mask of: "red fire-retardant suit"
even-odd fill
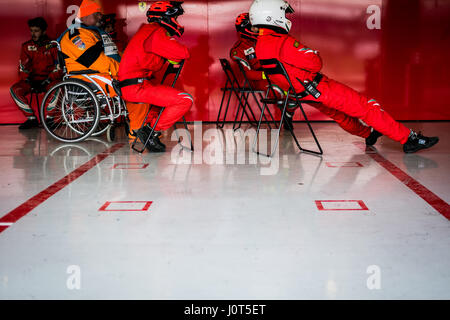
[[[311,94],[303,99],[310,100],[315,100],[322,104],[316,108],[334,119],[341,127],[354,134],[366,138],[370,133],[370,128],[361,125],[359,119],[379,132],[403,144],[408,140],[410,129],[397,122],[386,112],[381,109],[379,104],[374,99],[370,99],[343,84],[328,78],[324,75],[317,88],[322,94],[316,99]],[[259,59],[266,59],[275,58],[282,62],[298,94],[306,89],[299,81],[312,81],[322,67],[322,61],[317,52],[303,45],[290,35],[278,33],[271,29],[261,28],[256,47],[256,53]],[[282,75],[273,75],[271,79],[285,91],[289,86]]]
[[[245,66],[247,68],[246,73],[247,76],[256,90],[261,90],[265,91],[268,83],[263,77],[263,72],[259,61],[256,57],[255,49],[256,45],[256,40],[246,39],[238,34],[239,39],[233,46],[230,51],[230,58],[235,61],[237,57],[247,62]]]
[[[62,77],[62,71],[58,63],[57,52],[57,47],[52,45],[49,38],[47,37],[38,42],[30,40],[22,44],[19,65],[19,73],[20,81],[14,84],[10,89],[11,96],[24,115],[29,118],[33,118],[35,114],[39,114],[39,110],[33,110],[34,106],[30,106],[28,96],[31,92],[32,87],[41,91],[45,92]]]
[[[150,78],[153,73],[162,69],[166,61],[179,62],[190,57],[188,49],[171,37],[165,29],[157,23],[149,23],[141,27],[129,43],[123,55],[119,69],[119,80],[123,81],[127,79],[140,78],[146,77]],[[191,95],[171,87],[162,85],[156,85],[147,80],[139,84],[126,86],[122,88],[122,96],[126,101],[146,103],[166,108],[162,114],[155,129],[157,131],[165,130],[169,128],[185,114],[189,110],[193,103]],[[130,129],[135,130],[139,129],[145,117],[148,106],[143,105],[141,112],[134,111],[129,113],[130,123]],[[154,125],[158,112],[153,107],[151,116],[149,115],[151,125]]]

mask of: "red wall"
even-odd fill
[[[450,6],[450,1],[432,0],[291,0],[291,4],[297,12],[292,18],[293,24],[292,34],[297,36],[301,42],[320,51],[324,61],[324,73],[361,91],[380,101],[384,109],[400,120],[449,120],[450,82]],[[215,120],[221,97],[220,87],[225,80],[217,60],[222,57],[228,58],[228,51],[236,39],[234,20],[239,13],[247,11],[252,1],[233,0],[229,1],[188,0],[183,5],[187,13],[178,20],[186,26],[182,41],[189,47],[192,57],[186,65],[179,85],[195,96],[195,104],[187,120]],[[70,16],[66,12],[67,7],[73,4],[77,5],[82,1],[66,0],[0,0],[0,7],[0,93],[0,123],[18,123],[25,120],[10,99],[9,86],[16,81],[20,44],[30,38],[26,20],[39,15],[45,16],[50,25],[48,32],[54,38],[65,29],[66,19]],[[120,30],[123,38],[131,37],[145,20],[145,12],[139,11],[137,0],[104,0],[105,11],[118,13],[118,18],[125,19]],[[367,6],[377,4],[381,9],[381,29],[369,30],[365,23],[371,14],[366,13]],[[327,119],[314,109],[309,109],[313,119]]]

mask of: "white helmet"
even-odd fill
[[[254,0],[250,8],[249,12],[249,16],[252,26],[273,26],[281,28],[288,32],[290,31],[292,24],[290,20],[286,18],[286,13],[293,13],[294,11],[287,1],[283,0]]]

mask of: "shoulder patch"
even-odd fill
[[[76,47],[77,46],[80,50],[82,50],[86,49],[86,47],[85,43],[81,40],[80,36],[78,36],[73,39],[72,40],[72,41]]]
[[[301,44],[297,41],[295,41],[293,45],[294,45],[295,48],[298,48],[300,45]]]
[[[251,54],[254,53],[255,53],[255,51],[253,47],[251,47],[245,50],[244,51],[244,52],[246,56]]]

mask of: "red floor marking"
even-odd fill
[[[358,211],[365,210],[369,210],[368,208],[362,200],[316,200],[315,202],[318,209],[318,210],[323,211],[330,211],[339,210],[343,211],[343,210],[347,211],[351,211],[360,210]],[[351,208],[353,209],[347,208],[329,208],[325,209],[322,203],[324,202],[342,203],[345,202],[355,202],[359,204],[360,208]]]
[[[132,169],[144,169],[148,167],[149,166],[148,162],[147,164],[143,163],[117,163],[110,169],[127,169],[125,170]]]
[[[151,205],[152,203],[152,201],[108,201],[98,210],[101,211],[109,211],[107,212],[114,211],[147,211]],[[145,204],[142,209],[115,209],[107,210],[108,206],[113,203],[145,203]]]
[[[326,165],[329,167],[363,167],[363,166],[361,163],[357,162],[326,162]]]
[[[391,162],[376,152],[371,152],[367,154],[377,162],[389,172],[420,197],[446,218],[450,220],[450,205],[443,200],[427,188],[396,166]],[[364,151],[366,151],[366,147],[365,145],[362,147],[361,143],[355,143],[355,145],[359,147]]]
[[[39,193],[8,213],[0,219],[0,223],[14,223],[16,222],[56,193],[81,176],[98,164],[110,155],[124,146],[124,143],[119,143],[106,150],[96,156],[67,175],[61,179]],[[0,233],[5,230],[8,226],[4,227],[0,227]]]

